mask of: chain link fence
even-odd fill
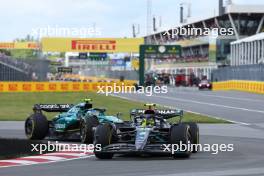
[[[264,81],[264,64],[258,64],[254,65],[243,65],[239,66],[223,67],[213,71],[212,74],[212,81],[216,82],[218,81],[237,80],[241,80],[260,81]]]

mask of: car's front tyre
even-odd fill
[[[175,145],[178,147],[179,151],[176,151],[172,154],[174,158],[189,158],[191,154],[191,151],[189,151],[188,146],[189,143],[190,145],[191,137],[190,126],[187,124],[180,123],[180,124],[173,125],[170,130],[170,143],[172,146]],[[181,145],[186,145],[185,146],[184,150],[181,150]]]
[[[111,125],[106,123],[107,124],[101,124],[98,126],[97,127],[95,133],[95,145],[101,145],[101,149],[102,148],[112,143],[112,136],[113,134]],[[100,159],[112,159],[113,157],[113,153],[104,152],[95,150],[94,152],[96,157]]]
[[[41,140],[45,138],[48,133],[49,128],[49,124],[47,119],[46,116],[40,113],[35,113],[28,117],[25,122],[25,133],[28,139],[33,140]]]
[[[190,126],[191,139],[191,143],[195,145],[198,145],[199,143],[199,137],[200,139],[199,132],[199,128],[197,124],[198,123],[192,122],[186,122],[183,124],[186,124]],[[192,153],[197,153],[198,151],[198,147],[193,146],[193,147]]]
[[[89,144],[93,143],[94,133],[94,132],[93,128],[99,125],[99,122],[97,117],[95,116],[89,116],[91,117],[87,117],[81,120],[80,125],[80,138],[82,143],[86,143]]]

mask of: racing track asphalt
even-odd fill
[[[139,94],[119,94],[116,96],[120,96],[135,100],[146,102],[156,103],[177,108],[183,109],[187,111],[191,111],[222,118],[254,126],[255,127],[264,129],[264,96],[259,94],[254,94],[242,92],[230,91],[199,91],[194,89],[174,88],[169,88],[168,94],[154,94],[151,96],[147,96]]]
[[[200,124],[201,136],[201,143],[215,144],[234,144],[234,152],[220,152],[215,155],[208,152],[200,152],[191,156],[191,158],[183,160],[181,159],[174,160],[169,157],[127,157],[119,156],[107,161],[98,160],[94,157],[84,159],[46,164],[35,165],[4,168],[0,168],[0,176],[47,176],[54,175],[69,176],[76,175],[80,176],[99,175],[120,175],[124,176],[141,175],[194,175],[203,176],[250,175],[264,175],[264,152],[263,148],[264,142],[264,137],[261,130],[249,128],[249,127],[237,124],[222,124],[216,125]],[[16,131],[22,133],[24,130],[18,130]]]
[[[174,160],[168,157],[116,157],[112,160],[106,161],[98,160],[94,157],[84,159],[46,164],[16,167],[6,168],[0,168],[0,176],[45,176],[56,175],[69,176],[76,175],[80,176],[99,175],[121,175],[125,176],[136,175],[176,175],[180,176],[187,175],[210,176],[243,175],[260,176],[264,175],[264,152],[263,148],[264,144],[264,115],[262,112],[264,109],[264,97],[260,95],[237,92],[203,92],[181,89],[177,89],[177,91],[168,93],[168,95],[156,95],[151,98],[143,96],[135,96],[121,95],[134,99],[152,102],[185,109],[237,121],[243,123],[233,124],[200,124],[201,136],[201,143],[218,144],[226,144],[230,143],[234,144],[234,152],[221,152],[215,155],[208,152],[202,152],[192,155],[190,159],[182,160],[180,159]],[[0,136],[4,137],[7,135],[12,136],[23,137],[23,125],[16,122],[17,129],[8,129],[8,125],[1,123],[0,124]],[[5,122],[11,126],[13,122]],[[13,130],[13,134],[8,133]]]

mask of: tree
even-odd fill
[[[9,50],[11,56],[18,59],[22,59],[37,58],[38,53],[34,50],[24,49],[11,49],[13,50]],[[24,38],[18,39],[20,38],[18,38],[13,41],[15,42],[33,42],[38,40],[35,40],[33,36],[28,35]]]

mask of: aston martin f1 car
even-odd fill
[[[105,115],[105,109],[97,108],[93,108],[91,103],[91,99],[85,99],[84,101],[75,105],[69,104],[35,104],[33,107],[33,114],[28,117],[25,122],[25,133],[28,139],[36,140],[40,140],[46,137],[60,139],[66,139],[79,138],[84,143],[92,143],[94,134],[94,128],[101,123],[107,123],[105,122],[114,123],[120,123],[124,122],[118,116],[111,116]],[[47,120],[47,118],[42,111],[47,112],[58,112],[59,114],[55,116],[55,118],[51,120]]]
[[[183,114],[182,110],[161,109],[163,110],[154,109],[155,104],[145,104],[149,107],[146,109],[133,109],[130,114],[131,118],[130,124],[126,124],[106,123],[98,125],[95,131],[94,136],[94,143],[101,145],[101,151],[95,150],[94,152],[96,157],[100,159],[110,159],[116,154],[153,154],[167,154],[174,157],[189,157],[193,153],[197,152],[197,148],[187,148],[183,150],[178,150],[174,152],[165,149],[169,146],[184,144],[186,145],[191,144],[199,144],[199,129],[197,123],[186,123],[182,122]],[[176,123],[171,123],[167,122],[167,120],[174,117],[179,117],[179,121]]]

